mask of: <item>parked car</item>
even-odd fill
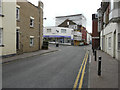
[[[84,44],[84,42],[80,42],[79,46],[83,46]]]

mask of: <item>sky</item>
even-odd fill
[[[45,20],[44,21],[44,27],[49,26],[55,26],[55,17],[58,16],[74,15],[75,14],[82,14],[86,17],[87,21],[86,28],[88,32],[92,32],[92,14],[97,13],[97,9],[101,7],[100,6],[101,0],[40,0],[43,2],[44,6],[44,18],[48,18]],[[38,0],[27,0],[36,5],[38,5]]]

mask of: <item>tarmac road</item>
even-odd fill
[[[53,52],[48,54],[37,56],[26,58],[13,62],[5,64],[4,63],[2,67],[3,77],[3,88],[73,88],[75,81],[84,58],[86,51],[84,46],[78,47],[80,46],[73,47],[75,46],[61,46],[57,48],[60,50],[58,51],[53,53]],[[88,77],[87,73],[88,69],[88,65],[87,65],[85,74],[83,83],[83,87],[87,89]],[[52,47],[54,47],[53,45]]]

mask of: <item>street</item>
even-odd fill
[[[12,62],[4,64],[3,65],[3,88],[73,88],[75,82],[78,75],[79,70],[84,59],[86,51],[86,46],[62,46],[58,47],[59,51],[54,52],[45,54],[44,55],[40,55],[27,58]],[[82,87],[84,88],[88,88],[88,65],[86,65],[85,74],[83,79],[83,83]],[[53,47],[56,48],[56,47],[52,45],[49,47]],[[78,83],[79,84],[80,80]]]

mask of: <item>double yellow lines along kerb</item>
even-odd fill
[[[84,59],[81,66],[78,74],[75,82],[73,88],[73,90],[76,90],[76,88],[79,88],[79,90],[82,88],[83,80],[85,71],[88,58],[88,53],[86,52]],[[81,76],[81,77],[80,78],[80,76]]]

